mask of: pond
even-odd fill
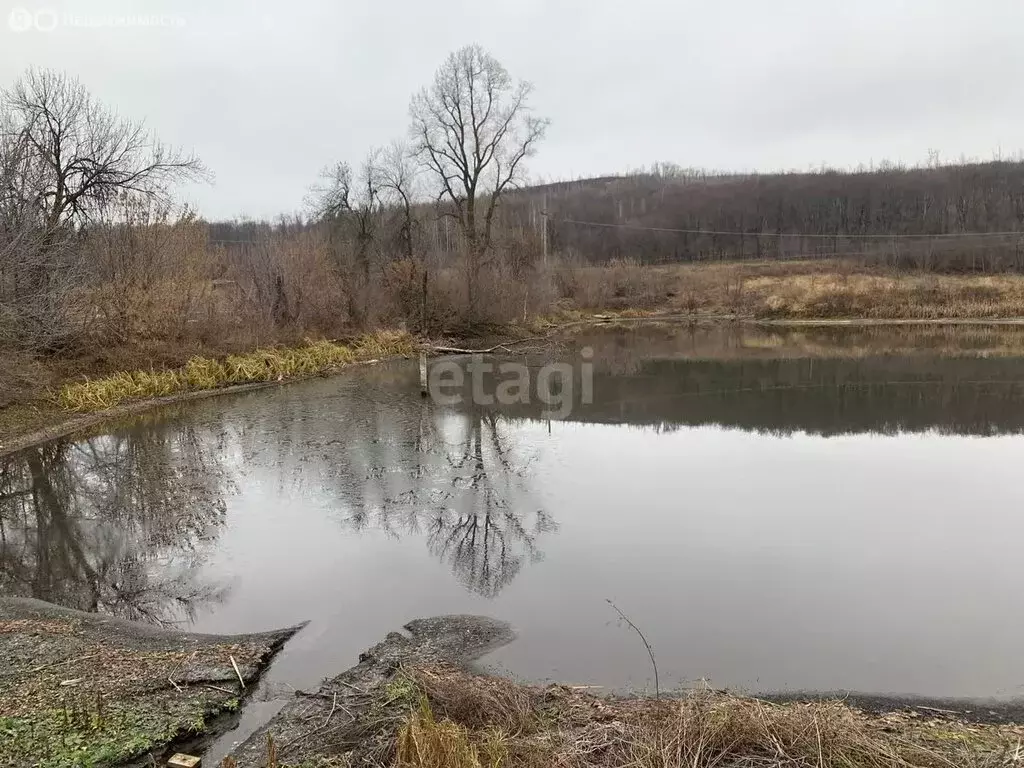
[[[297,688],[310,688],[356,662],[358,653],[416,616],[477,612],[510,621],[520,638],[486,659],[490,667],[529,681],[559,680],[614,689],[653,689],[648,652],[615,606],[641,630],[654,648],[662,689],[699,683],[762,692],[806,690],[1010,698],[1024,695],[1024,613],[1017,610],[1024,581],[1018,558],[1024,531],[1024,334],[1013,329],[681,327],[643,326],[592,331],[527,357],[534,371],[550,360],[592,360],[592,398],[578,387],[565,420],[547,419],[543,403],[440,403],[420,395],[416,362],[402,361],[352,369],[334,377],[163,408],[89,436],[44,444],[0,461],[0,594],[33,596],[68,606],[219,634],[253,631],[311,621],[275,661],[250,712],[264,717]]]

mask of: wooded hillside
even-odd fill
[[[1021,268],[1024,264],[1020,231],[1024,229],[1024,162],[991,162],[912,169],[889,167],[867,172],[833,172],[749,175],[716,175],[663,165],[648,173],[559,183],[525,189],[509,200],[507,213],[521,225],[535,221],[540,211],[548,211],[550,251],[571,253],[597,264],[614,259],[636,259],[646,263],[681,261],[851,255],[881,258],[890,265],[960,270]]]

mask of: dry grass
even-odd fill
[[[750,280],[745,287],[746,297],[752,304],[754,314],[763,317],[813,318],[854,317],[878,319],[992,318],[1024,316],[1024,278],[1018,276],[954,277],[929,275],[899,276],[835,273],[819,275],[802,275],[786,278],[761,277]]]
[[[573,288],[562,294],[579,308],[598,311],[628,307],[702,315],[736,315],[761,318],[800,319],[862,318],[867,319],[980,319],[1024,317],[1024,274],[954,276],[867,268],[839,261],[798,261],[643,267],[621,264],[573,269]]]
[[[418,710],[408,719],[399,732],[396,749],[395,765],[419,768],[482,768],[486,766],[498,766],[508,763],[507,734],[494,728],[474,731],[447,718],[438,721],[428,701],[423,699]]]
[[[883,716],[865,714],[837,701],[777,704],[704,690],[693,691],[676,700],[604,699],[562,686],[543,688],[521,686],[503,679],[477,676],[450,666],[406,670],[424,698],[411,710],[396,740],[396,765],[429,768],[477,768],[484,766],[635,766],[639,768],[757,766],[900,768],[973,768],[1008,764],[1018,753],[1021,731],[1017,726],[979,726],[951,720],[926,720],[902,714]]]
[[[410,355],[415,345],[410,335],[400,332],[382,331],[358,337],[350,346],[323,340],[295,348],[260,349],[248,354],[231,355],[222,360],[195,356],[182,367],[173,369],[121,372],[102,378],[66,384],[57,392],[56,401],[64,409],[78,412],[102,410],[128,402],[247,383],[278,381],[328,373],[350,363],[391,356]]]

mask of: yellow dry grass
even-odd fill
[[[507,735],[495,728],[472,732],[464,726],[447,719],[437,720],[427,699],[423,697],[419,707],[400,729],[397,740],[395,765],[404,768],[496,768],[508,762]]]
[[[637,768],[715,768],[727,766],[789,766],[796,768],[984,768],[1008,764],[1019,751],[1021,729],[1016,726],[978,726],[954,720],[930,720],[905,714],[873,715],[863,713],[838,700],[779,704],[702,689],[671,699],[605,699],[562,686],[527,687],[499,678],[474,675],[458,668],[443,666],[405,670],[424,698],[410,711],[398,735],[395,752],[397,765],[412,768],[475,768],[503,766],[633,766]]]
[[[325,341],[310,342],[301,347],[259,349],[247,354],[229,356],[222,360],[195,356],[180,368],[159,370],[141,370],[121,372],[105,377],[66,384],[57,392],[56,401],[65,410],[80,412],[104,410],[124,403],[249,383],[280,381],[327,373],[354,362],[412,354],[415,345],[411,336],[404,332],[381,331],[358,337],[349,345]]]
[[[957,277],[926,275],[897,276],[828,273],[815,275],[802,275],[785,278],[761,277],[750,280],[744,288],[755,315],[800,318],[858,317],[876,319],[996,318],[1024,316],[1024,279],[1018,276],[983,276]]]
[[[786,319],[832,319],[841,318],[886,319],[983,319],[1024,317],[1024,275],[945,275],[868,268],[837,261],[799,261],[646,267],[648,278],[634,283],[643,287],[641,296],[628,293],[618,298],[623,306],[647,306],[687,314],[721,314]],[[594,282],[606,279],[599,270],[589,276]]]

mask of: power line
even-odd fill
[[[777,232],[753,232],[698,229],[683,229],[660,227],[651,227],[629,224],[582,221],[562,218],[555,221],[563,223],[586,226],[660,232],[708,235],[768,237],[786,237],[832,239],[881,239],[886,240],[916,238],[922,239],[943,238],[992,237],[1024,236],[1024,231],[984,232],[974,232],[931,234],[864,234],[850,233],[836,234]]]
[[[551,222],[593,227],[670,233],[740,237],[784,237],[808,239],[837,240],[841,239],[882,240],[916,240],[1015,237],[1024,237],[1024,230],[992,232],[971,232],[928,234],[916,234],[844,233],[826,234],[820,233],[776,232],[670,228],[664,227],[652,227],[630,224],[585,221],[565,218],[555,219],[545,214],[546,219]],[[257,244],[263,240],[236,240],[208,239],[206,243],[216,245],[230,245]]]

